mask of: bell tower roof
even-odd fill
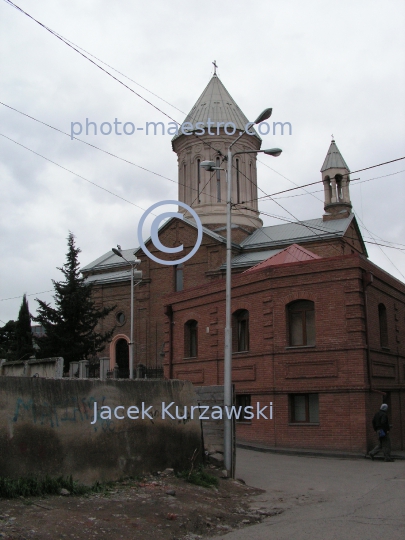
[[[207,129],[207,124],[208,120],[214,124],[210,124],[215,131],[218,124],[222,122],[222,129],[226,123],[230,123],[235,126],[236,132],[240,131],[244,131],[246,125],[249,121],[242,111],[231,96],[215,72],[211,79],[199,98],[186,117],[183,123],[190,122],[195,127],[198,121],[200,124],[196,129]],[[179,133],[173,137],[172,142],[183,134]],[[260,140],[260,136],[255,132],[255,136]],[[254,130],[251,126],[250,131]]]
[[[348,167],[339,150],[336,144],[334,139],[332,139],[329,149],[321,169],[321,173],[329,169],[345,169],[349,172],[349,167]]]
[[[324,204],[325,213],[323,216],[323,221],[346,218],[352,213],[352,205],[350,199],[349,185],[350,183],[350,171],[337,146],[332,135],[332,140],[321,170],[324,189],[324,195],[325,199]]]

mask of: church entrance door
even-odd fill
[[[119,369],[118,378],[129,378],[129,349],[127,341],[124,339],[119,339],[116,344],[116,363]]]

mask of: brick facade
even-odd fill
[[[274,421],[254,420],[237,424],[238,440],[283,447],[318,448],[364,452],[375,444],[375,435],[371,428],[371,418],[382,402],[382,391],[390,404],[390,418],[393,425],[392,438],[393,448],[404,448],[405,426],[405,347],[404,343],[405,321],[405,286],[358,254],[352,254],[276,266],[233,277],[232,312],[242,309],[249,310],[249,351],[234,352],[232,377],[237,395],[250,395],[251,404],[274,402]],[[166,322],[166,354],[164,364],[166,376],[189,380],[198,385],[223,384],[223,359],[225,316],[225,285],[223,280],[215,280],[208,286],[200,287],[167,296],[165,301],[170,305]],[[316,338],[314,346],[289,347],[287,305],[296,300],[314,301]],[[304,393],[319,395],[319,421],[296,424],[291,419],[291,395]],[[198,321],[198,354],[196,358],[184,358],[184,324],[191,319]],[[384,304],[387,317],[388,347],[381,347],[378,304]]]

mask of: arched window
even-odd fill
[[[240,203],[240,177],[239,172],[240,174],[239,165],[239,159],[236,159],[236,181],[237,201],[235,202]]]
[[[379,325],[380,337],[380,346],[383,348],[388,348],[388,334],[387,315],[386,308],[384,304],[380,303],[378,306]]]
[[[343,178],[341,174],[336,174],[335,176],[337,192],[337,201],[341,201],[343,200],[342,183]]]
[[[198,198],[198,202],[201,202],[200,193],[201,186],[200,185],[201,180],[200,173],[200,159],[197,159],[197,188]]]
[[[184,357],[188,358],[197,357],[198,349],[198,324],[196,320],[190,320],[185,323],[184,330]]]
[[[287,307],[288,329],[289,339],[289,346],[308,346],[315,345],[315,310],[313,301],[303,300],[299,300],[289,304]]]
[[[175,291],[178,292],[183,290],[183,271],[184,267],[183,263],[181,263],[177,265],[174,265],[175,281]]]
[[[217,202],[221,202],[221,192],[220,173],[221,172],[218,168],[216,171],[217,189]],[[220,159],[218,156],[216,159],[216,167],[219,168],[220,166]]]
[[[233,315],[233,351],[238,352],[249,351],[249,311],[242,309],[237,311]]]

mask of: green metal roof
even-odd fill
[[[217,123],[222,122],[222,126],[227,123],[232,123],[235,127],[237,133],[244,130],[246,125],[249,121],[216,74],[214,74],[207,86],[183,122],[191,122],[195,128],[197,122],[201,122],[199,127],[207,128],[207,123],[208,119],[216,124],[210,129],[216,130]],[[173,137],[172,141],[183,135],[180,133]],[[260,136],[255,131],[255,136],[261,140]]]
[[[334,168],[342,168],[348,171],[350,170],[342,156],[334,140],[332,140],[327,154],[321,169],[321,172],[325,172],[323,171]]]

